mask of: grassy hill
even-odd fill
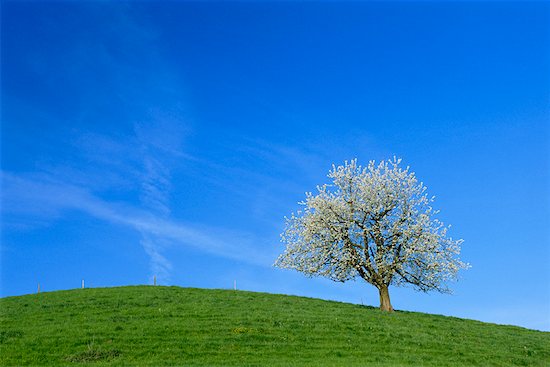
[[[550,366],[550,333],[442,316],[407,312],[383,313],[370,307],[298,297],[240,291],[195,289],[172,287],[135,286],[62,291],[0,299],[0,365],[76,365],[80,364],[153,365],[301,366],[546,366]]]

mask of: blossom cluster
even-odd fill
[[[447,281],[456,279],[458,270],[469,267],[458,258],[462,240],[454,240],[447,235],[449,227],[435,218],[438,212],[432,208],[433,197],[428,197],[425,186],[408,167],[402,169],[400,159],[395,158],[377,164],[372,160],[367,167],[361,167],[355,159],[338,167],[334,166],[328,175],[333,184],[320,186],[316,194],[306,192],[306,200],[300,203],[304,208],[286,219],[286,228],[281,237],[286,249],[274,264],[279,267],[294,269],[311,276],[322,276],[342,282],[359,277],[379,288],[395,285],[410,284],[422,291],[435,290],[448,293]]]

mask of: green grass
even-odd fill
[[[62,291],[0,299],[0,365],[138,365],[142,366],[175,365],[194,366],[215,365],[238,366],[545,366],[550,366],[550,333],[442,316],[408,312],[383,313],[371,307],[299,297],[240,291],[196,289],[169,287],[136,286]]]

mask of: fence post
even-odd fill
[[[40,293],[40,284],[38,281],[38,284],[37,293]]]
[[[157,278],[155,274],[154,276],[154,286],[158,285],[157,284]]]

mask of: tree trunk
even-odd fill
[[[390,301],[389,291],[387,286],[383,286],[379,288],[380,304],[380,310],[388,312],[392,312],[394,311]]]

